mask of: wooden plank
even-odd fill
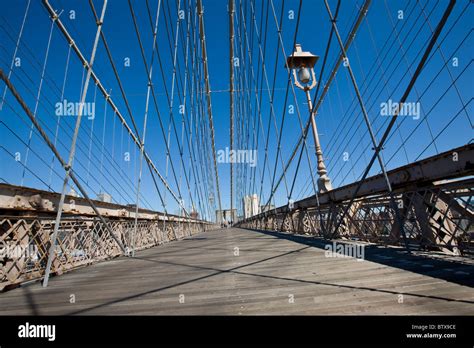
[[[138,252],[135,259],[123,257],[90,266],[53,278],[47,289],[36,283],[0,294],[0,315],[33,314],[52,315],[84,314],[125,315],[210,315],[300,314],[307,315],[345,314],[474,314],[474,292],[472,282],[474,267],[470,259],[444,260],[424,255],[406,255],[399,249],[371,246],[366,249],[365,262],[351,258],[330,258],[325,256],[323,244],[309,238],[289,239],[287,234],[272,234],[232,228],[212,231],[150,249]],[[69,303],[71,294],[75,295],[76,303]],[[403,303],[398,302],[399,294],[403,294]]]

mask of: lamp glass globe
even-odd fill
[[[304,67],[299,70],[298,75],[300,82],[306,84],[310,81],[310,72],[308,68]]]

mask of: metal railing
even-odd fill
[[[339,238],[357,240],[390,245],[403,245],[408,248],[435,250],[454,255],[474,255],[473,202],[474,184],[472,163],[474,147],[470,144],[388,172],[389,177],[394,187],[393,198],[401,216],[397,219],[389,192],[384,191],[380,176],[368,178],[357,195],[353,194],[356,183],[339,188],[318,196],[318,200],[312,197],[262,213],[239,222],[238,227],[306,234],[328,239]],[[404,224],[400,229],[399,221]]]
[[[48,256],[54,224],[54,217],[14,216],[0,216],[0,225],[0,290],[5,289],[13,285],[43,277]],[[59,275],[70,270],[122,255],[121,251],[117,244],[106,231],[102,222],[96,218],[78,216],[61,219],[56,247],[56,254],[52,264],[52,274]],[[147,249],[161,244],[191,236],[209,229],[212,225],[202,222],[189,222],[150,220],[139,220],[136,233],[134,235],[134,218],[121,218],[108,221],[117,236],[126,248],[130,248],[133,236],[135,250]]]

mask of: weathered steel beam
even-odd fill
[[[396,218],[390,195],[386,192],[361,197],[352,202],[351,199],[335,203],[331,201],[325,205],[279,213],[274,211],[270,211],[242,222],[239,226],[246,228],[310,234],[325,238],[331,238],[336,225],[340,227],[338,237],[399,246],[402,239],[412,247],[425,250],[441,251],[446,254],[457,256],[464,255],[474,255],[474,233],[472,227],[474,223],[474,210],[471,202],[474,194],[474,178],[469,170],[468,176],[461,179],[439,180],[432,182],[421,182],[418,186],[409,184],[399,188],[394,197],[401,214],[401,219]],[[350,204],[348,211],[342,214],[346,208]],[[400,233],[404,230],[405,236]],[[322,229],[323,224],[327,230]],[[399,227],[403,223],[403,229]]]
[[[59,204],[60,197],[59,193],[12,185],[2,183],[0,186],[0,211],[4,214],[15,214],[19,211],[37,214],[51,215],[57,212],[57,208]],[[100,214],[105,217],[114,218],[135,218],[135,205],[123,205],[96,200],[92,200]],[[63,209],[64,215],[70,215],[97,216],[88,201],[84,198],[67,195]],[[209,222],[164,213],[146,209],[138,208],[138,219],[154,219],[162,221],[190,221],[206,223],[209,224]]]

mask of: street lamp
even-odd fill
[[[327,171],[324,162],[318,134],[316,122],[311,99],[310,90],[315,87],[317,83],[314,70],[314,65],[320,57],[307,52],[302,51],[301,44],[296,44],[295,52],[287,58],[286,67],[292,70],[295,85],[299,88],[305,91],[307,99],[311,122],[314,141],[317,160],[317,171],[319,176],[318,181],[318,189],[320,193],[324,193],[333,189],[332,188],[331,181],[327,175]]]

